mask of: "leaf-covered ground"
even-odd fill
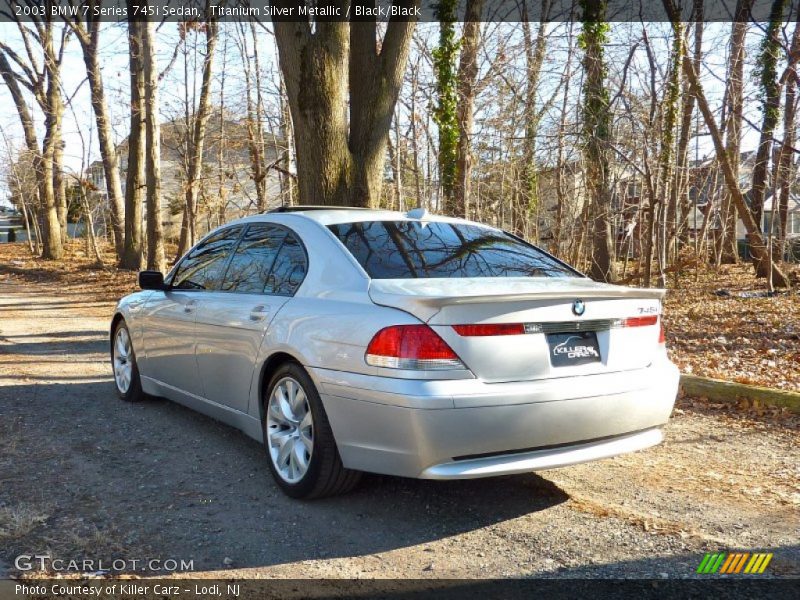
[[[780,293],[772,297],[765,297],[765,280],[755,280],[750,264],[723,266],[718,270],[711,270],[685,274],[677,287],[668,291],[664,319],[670,356],[682,372],[760,386],[800,391],[800,295],[797,290]]]
[[[765,280],[755,280],[751,265],[745,264],[705,270],[684,272],[677,284],[670,280],[671,288],[667,295],[664,319],[670,356],[683,372],[744,383],[791,390],[800,390],[800,293],[796,290],[771,297],[758,296],[765,291]],[[58,261],[44,261],[31,257],[26,244],[0,244],[0,281],[56,283],[64,290],[84,293],[84,298],[100,301],[118,298],[136,289],[136,273],[98,267],[87,255],[83,241],[73,241],[68,245],[65,259]],[[113,256],[107,251],[103,258],[108,266],[113,264]]]

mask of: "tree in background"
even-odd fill
[[[778,79],[777,65],[782,53],[781,31],[787,0],[774,0],[770,12],[770,19],[761,46],[757,64],[757,74],[760,84],[760,98],[763,121],[753,174],[751,198],[751,209],[756,223],[760,229],[763,223],[763,210],[769,172],[769,165],[772,158],[773,138],[780,116],[781,83]],[[765,263],[759,262],[758,276],[767,276],[768,268]]]
[[[790,287],[788,278],[767,254],[767,248],[758,223],[755,219],[739,187],[739,183],[735,176],[726,152],[722,136],[706,97],[697,72],[695,72],[693,61],[688,55],[684,55],[682,68],[689,84],[689,92],[695,96],[698,107],[704,119],[716,151],[718,161],[722,169],[724,180],[749,237],[751,249],[757,272],[766,267],[773,285],[780,287]],[[662,0],[665,9],[672,22],[678,21],[677,12],[672,0]]]
[[[455,27],[457,0],[440,0],[436,11],[439,22],[439,43],[432,53],[433,63],[436,76],[436,91],[437,101],[433,113],[433,119],[438,128],[438,167],[443,210],[448,214],[464,216],[464,204],[459,205],[454,195],[454,189],[457,172],[457,158],[459,139],[458,104],[458,96],[456,70],[456,61],[459,48]]]
[[[111,128],[110,116],[100,64],[99,49],[101,22],[95,12],[100,0],[88,0],[86,13],[81,10],[66,19],[81,47],[89,85],[91,103],[96,122],[100,154],[103,166],[108,204],[110,211],[112,231],[117,258],[121,263],[125,254],[124,215],[124,205],[119,165]]]
[[[798,11],[791,43],[787,67],[781,79],[785,86],[785,101],[783,129],[783,142],[780,146],[777,169],[776,184],[777,193],[773,197],[772,217],[771,221],[775,220],[776,208],[778,217],[777,240],[781,258],[787,249],[788,206],[791,186],[796,176],[796,164],[793,157],[796,134],[796,97],[798,81],[797,66],[800,59],[800,11]],[[776,196],[778,200],[777,208],[775,204]]]
[[[591,222],[592,252],[590,276],[599,281],[612,281],[615,277],[610,215],[611,207],[611,192],[609,182],[609,145],[611,138],[611,126],[608,91],[605,86],[606,70],[603,47],[607,40],[609,26],[606,22],[606,0],[581,0],[583,27],[579,42],[584,51],[583,61],[584,77],[583,136],[587,183],[591,205]]]
[[[164,271],[166,265],[163,238],[161,207],[161,149],[158,94],[159,76],[156,60],[155,24],[148,20],[141,29],[142,51],[142,65],[144,73],[145,91],[144,97],[145,125],[145,171],[147,219],[147,269]]]
[[[276,42],[294,128],[299,191],[302,204],[377,206],[380,199],[389,131],[409,51],[414,22],[391,18],[379,43],[376,19],[372,17],[352,22],[315,21],[313,31],[311,22],[294,22],[276,18],[274,24]],[[346,15],[349,0],[337,0],[331,4]],[[419,6],[419,0],[409,0],[396,3],[407,8]]]
[[[524,111],[524,120],[525,124],[521,174],[522,180],[522,206],[514,206],[515,220],[515,232],[521,235],[525,233],[520,225],[523,220],[532,224],[532,237],[538,240],[538,175],[539,167],[536,156],[538,131],[543,112],[537,105],[537,97],[547,45],[546,26],[550,11],[551,0],[542,0],[542,16],[535,39],[532,34],[527,9],[527,3],[523,4],[522,14],[523,20],[523,33],[525,52],[525,65],[526,85]]]
[[[180,238],[176,258],[182,256],[197,240],[197,208],[201,174],[203,165],[204,149],[207,124],[211,109],[211,80],[214,67],[214,60],[218,35],[218,24],[216,18],[211,15],[207,1],[206,10],[206,20],[201,24],[190,22],[179,24],[181,35],[185,37],[191,29],[201,30],[205,37],[205,53],[203,61],[201,90],[197,109],[191,117],[193,124],[188,141],[188,168],[185,197],[185,203]]]
[[[46,259],[57,259],[63,255],[63,245],[66,235],[66,204],[65,183],[63,177],[62,118],[64,109],[61,87],[61,67],[70,31],[66,26],[61,28],[55,27],[53,21],[32,15],[30,23],[16,22],[26,53],[22,56],[0,39],[0,73],[12,97],[25,135],[26,145],[35,157],[36,172],[39,183],[39,199],[43,241],[42,257]],[[35,125],[24,94],[24,90],[31,94],[44,118],[44,133],[40,148],[36,135]]]
[[[145,82],[143,60],[142,21],[129,20],[128,25],[130,91],[130,128],[127,149],[128,153],[125,194],[124,245],[123,256],[119,263],[121,268],[136,270],[141,269],[144,252],[144,244],[142,227],[145,168],[144,148],[145,142]]]
[[[726,95],[725,147],[735,178],[739,179],[740,170],[741,134],[743,119],[743,104],[745,49],[745,43],[748,25],[747,18],[753,0],[738,0],[736,8],[735,20],[732,24]],[[721,228],[715,241],[717,246],[715,254],[723,264],[735,264],[738,260],[738,251],[736,237],[737,214],[735,205],[729,193],[724,196],[720,212]],[[699,72],[699,61],[695,61],[694,69]]]
[[[450,214],[466,218],[470,217],[470,199],[473,157],[472,158],[474,107],[476,92],[475,86],[478,73],[478,53],[481,42],[481,18],[485,0],[468,0],[466,6],[464,30],[461,42],[461,51],[457,76],[457,105],[456,116],[458,132],[456,151],[456,164],[452,203],[453,210]]]

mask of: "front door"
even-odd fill
[[[260,223],[249,225],[231,260],[219,291],[209,295],[198,308],[196,330],[196,356],[205,396],[208,400],[247,413],[257,357],[265,335],[276,314],[295,292],[305,274],[305,254],[296,237],[284,227],[272,224]],[[293,277],[287,277],[288,262],[292,263]]]
[[[196,355],[196,318],[198,309],[218,286],[231,252],[243,230],[243,226],[235,226],[218,232],[207,238],[190,251],[178,266],[168,283],[168,291],[152,293],[144,308],[143,329],[145,364],[143,375],[178,391],[202,397],[203,391],[198,374]]]

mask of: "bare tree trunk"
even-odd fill
[[[738,0],[736,11],[736,19],[732,24],[731,44],[729,66],[729,79],[726,93],[728,120],[726,124],[726,151],[735,176],[739,180],[741,133],[743,118],[743,98],[745,45],[747,29],[747,17],[753,0]],[[724,264],[735,264],[738,260],[736,229],[738,218],[736,208],[730,194],[726,194],[721,203],[721,231],[718,238],[720,261]]]
[[[56,195],[54,171],[54,159],[56,145],[60,142],[55,121],[60,121],[61,115],[55,115],[53,109],[46,111],[45,120],[45,133],[41,157],[42,190],[40,193],[44,201],[45,236],[43,258],[50,259],[55,259],[63,257],[63,239],[58,202]],[[57,110],[61,103],[55,97],[61,93],[57,83],[51,80],[48,82],[47,105]]]
[[[60,88],[60,83],[57,78],[54,84],[57,90],[51,97],[52,104],[49,112],[52,131],[52,145],[53,187],[62,243],[66,244],[68,240],[67,219],[68,210],[66,192],[66,182],[64,174],[64,143],[62,135],[62,127],[64,106]]]
[[[467,0],[464,29],[461,45],[461,52],[456,84],[458,100],[456,115],[458,126],[458,141],[456,149],[456,174],[453,191],[453,216],[469,218],[470,214],[469,199],[472,168],[472,136],[476,78],[478,73],[478,53],[481,42],[481,15],[485,0]]]
[[[163,271],[165,267],[165,257],[163,241],[161,205],[160,127],[159,122],[158,73],[156,60],[155,25],[152,21],[146,21],[142,31],[142,53],[144,66],[145,94],[144,100],[146,141],[145,148],[145,163],[147,222],[147,269]]]
[[[386,147],[392,116],[409,50],[414,22],[389,21],[379,52],[376,39],[377,22],[368,20],[350,23],[317,21],[313,34],[310,23],[294,23],[275,19],[274,25],[281,69],[283,73],[294,126],[299,189],[303,204],[374,206],[379,201]],[[350,120],[349,125],[344,111],[348,98],[348,80],[349,84]],[[334,4],[345,14],[348,1],[337,0]]]
[[[288,23],[276,21],[274,25],[280,60],[296,135],[295,139],[300,196],[303,204],[336,205],[350,204],[350,183],[353,158],[346,144],[348,125],[342,107],[345,106],[348,79],[349,31],[346,23],[318,22],[312,36],[309,23]]]
[[[777,195],[778,201],[777,209],[778,219],[777,244],[782,258],[787,249],[786,245],[788,218],[788,208],[791,186],[795,173],[795,163],[793,158],[796,135],[796,94],[798,81],[797,64],[800,59],[800,11],[797,18],[790,48],[788,65],[783,78],[785,85],[785,101],[783,131],[783,142],[780,147],[776,183],[777,194],[773,194],[772,221],[774,223],[776,210],[775,201]]]
[[[397,211],[404,211],[404,199],[402,182],[403,182],[402,168],[404,163],[403,158],[403,150],[401,144],[401,140],[399,116],[396,111],[394,119],[395,139],[396,143],[395,154],[392,161],[395,177],[394,181],[397,200]]]
[[[574,24],[570,23],[568,43],[568,52],[565,69],[564,80],[564,90],[559,121],[556,169],[556,187],[557,201],[556,222],[554,235],[555,251],[555,256],[561,256],[562,248],[565,210],[567,201],[564,178],[564,171],[566,167],[564,156],[564,149],[567,124],[567,112],[570,95],[570,87],[572,76],[572,60],[574,44],[572,43],[573,29]]]
[[[144,103],[145,85],[141,32],[143,23],[131,19],[128,23],[130,80],[130,102],[131,106],[130,131],[128,142],[128,160],[126,176],[125,205],[125,231],[123,256],[119,263],[121,268],[136,270],[141,269],[143,256],[142,203],[144,175],[145,111]]]
[[[103,261],[97,242],[94,230],[94,225],[90,207],[86,196],[85,187],[79,183],[79,190],[81,205],[84,210],[87,239],[94,255],[96,265],[103,267]]]
[[[660,175],[659,194],[664,198],[675,189],[673,174],[675,130],[680,92],[681,76],[681,63],[684,53],[684,46],[683,27],[681,23],[673,23],[673,32],[672,65],[662,110],[663,116],[660,163],[659,168]],[[663,212],[659,230],[659,266],[658,283],[659,287],[665,287],[670,225],[677,216],[677,195],[669,194],[669,197],[674,197],[676,201],[674,205],[667,204],[662,200]]]
[[[587,179],[591,199],[592,245],[592,257],[589,275],[596,280],[610,281],[615,278],[610,212],[611,208],[611,191],[609,185],[609,167],[608,150],[611,133],[611,125],[608,94],[605,85],[606,71],[603,46],[606,38],[605,27],[605,5],[597,5],[587,0],[581,0],[584,25],[582,35],[584,50],[583,66],[585,75],[584,90],[584,131]]]
[[[764,96],[762,105],[763,119],[752,179],[751,206],[754,219],[760,230],[763,222],[763,208],[768,178],[770,161],[772,154],[774,132],[778,122],[780,107],[780,84],[777,80],[776,63],[781,44],[781,28],[784,10],[787,0],[774,0],[770,13],[770,22],[767,27],[766,37],[762,43],[762,50],[759,60],[759,67],[762,91]],[[768,274],[766,262],[760,261],[757,268],[758,275],[765,278]]]
[[[118,261],[123,261],[125,245],[123,195],[117,155],[112,133],[108,107],[99,59],[99,46],[101,22],[90,13],[86,13],[87,21],[85,25],[78,19],[69,22],[81,46],[90,92],[90,97],[97,128],[100,153],[103,165],[108,205],[111,217],[111,226]]]
[[[292,206],[296,204],[297,189],[297,183],[291,172],[291,168],[295,161],[295,143],[294,126],[291,113],[286,95],[286,90],[283,78],[281,78],[281,131],[285,148],[281,162],[283,169],[281,173],[281,179],[285,193],[285,199],[281,200],[288,206]]]
[[[523,145],[522,186],[525,221],[530,222],[532,216],[538,209],[538,168],[536,158],[536,139],[540,118],[536,105],[542,66],[544,62],[546,47],[546,19],[540,20],[535,42],[532,38],[527,11],[527,5],[523,3],[523,39],[525,48],[526,64],[526,89],[524,109],[525,137]],[[542,0],[542,15],[549,15],[550,0]],[[534,219],[533,234],[534,239],[538,239],[538,220]]]
[[[263,112],[260,65],[257,34],[255,23],[251,21],[249,24],[240,23],[240,40],[245,80],[245,89],[247,113],[246,118],[251,175],[255,186],[257,211],[261,212],[265,211],[267,207],[266,187],[267,175],[264,156],[265,140],[262,120]],[[248,43],[248,30],[252,40],[253,66],[251,75],[250,56],[250,47]],[[255,92],[255,101],[252,97]],[[283,97],[280,104],[283,105]]]

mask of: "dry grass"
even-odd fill
[[[97,265],[90,253],[86,254],[84,242],[72,239],[65,247],[65,254],[62,259],[54,261],[46,261],[31,255],[26,243],[0,244],[0,280],[16,281],[22,283],[38,283],[55,285],[66,294],[74,293],[82,295],[83,299],[98,301],[113,301],[137,289],[137,273],[130,271],[124,271],[114,268],[114,257],[110,247],[105,247],[103,254],[104,265]]]
[[[6,540],[20,538],[26,536],[38,526],[46,521],[49,515],[35,508],[27,506],[18,506],[16,507],[0,507],[0,540]]]

